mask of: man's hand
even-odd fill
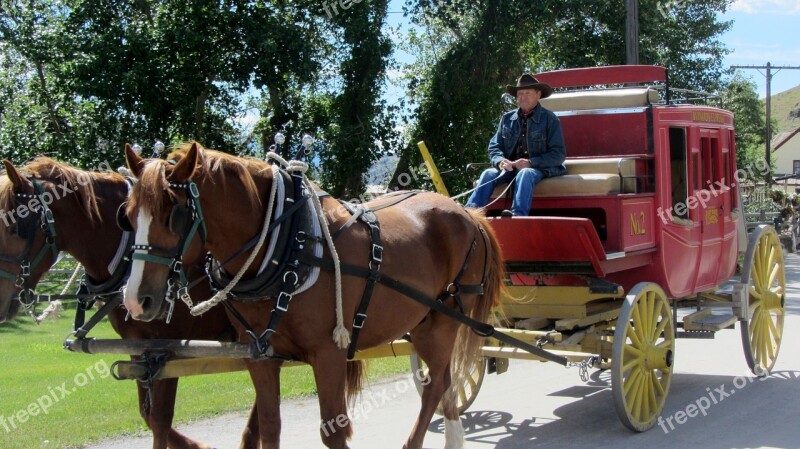
[[[532,167],[531,163],[529,159],[522,158],[517,160],[512,163],[512,167],[515,169],[520,170],[526,168],[530,168]]]
[[[498,163],[498,167],[500,170],[507,171],[513,171],[515,167],[513,162],[507,159],[503,159]]]

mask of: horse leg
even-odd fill
[[[174,409],[178,383],[178,378],[160,379],[153,382],[150,392],[153,404],[149,403],[148,392],[141,382],[137,382],[139,398],[140,413],[153,434],[153,449],[210,449],[207,445],[199,443],[189,438],[172,428]]]
[[[252,447],[244,444],[252,444],[253,434],[260,435],[261,449],[278,449],[280,445],[281,422],[280,413],[280,379],[281,361],[247,361],[247,366],[256,391],[256,400],[250,418],[251,423],[254,415],[258,417],[255,434],[252,429],[244,431],[241,448]]]
[[[239,449],[260,449],[260,438],[258,420],[258,412],[257,403],[254,401],[248,420],[247,425],[242,435],[242,438]]]
[[[425,434],[438,405],[451,385],[451,359],[455,336],[457,328],[457,323],[441,322],[449,319],[433,313],[412,332],[412,340],[417,354],[428,366],[428,383],[424,388],[421,400],[421,407],[417,420],[403,449],[421,449]],[[446,449],[457,449],[463,447],[463,431],[457,412],[454,395],[448,394],[444,402],[446,438]]]
[[[352,434],[352,424],[347,412],[346,389],[346,363],[343,354],[338,349],[312,359],[311,363],[317,387],[321,418],[320,433],[323,444],[330,449],[349,449],[347,442]]]

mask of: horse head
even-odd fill
[[[124,216],[120,216],[123,225],[135,232],[131,273],[124,293],[124,303],[134,319],[149,321],[162,315],[181,287],[183,264],[194,265],[200,263],[204,253],[200,239],[194,238],[204,233],[197,188],[193,180],[200,155],[198,146],[194,143],[188,151],[181,153],[178,161],[173,164],[160,159],[143,160],[128,144],[125,149],[126,161],[131,172],[138,180],[131,192]]]
[[[35,300],[33,289],[43,275],[55,261],[58,253],[55,228],[52,219],[51,207],[55,202],[56,193],[54,184],[18,170],[10,161],[4,160],[7,175],[0,178],[0,243],[2,254],[0,258],[0,323],[15,318],[22,306],[32,306]]]
[[[231,255],[259,230],[263,211],[258,192],[265,191],[270,181],[268,165],[262,161],[242,159],[216,151],[204,149],[195,142],[170,154],[167,161],[158,159],[144,160],[128,146],[125,151],[127,163],[132,174],[139,179],[130,196],[125,216],[136,233],[131,273],[125,295],[125,303],[134,318],[145,320],[156,317],[165,299],[174,299],[177,275],[176,267],[201,263],[208,250],[219,260]],[[243,263],[237,259],[225,267],[234,270]],[[269,176],[255,176],[265,171]]]

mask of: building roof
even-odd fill
[[[772,152],[776,151],[786,143],[790,141],[794,136],[800,133],[800,126],[797,129],[779,134],[772,139]]]

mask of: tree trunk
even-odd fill
[[[43,65],[41,61],[34,61],[42,91],[42,95],[47,107],[48,116],[53,126],[54,131],[59,140],[63,137],[63,133],[61,129],[58,116],[53,102],[50,96],[45,77]]]
[[[195,126],[193,138],[197,139],[201,138],[203,129],[204,118],[205,114],[205,106],[208,96],[210,89],[210,80],[205,87],[201,91],[197,97],[196,101],[195,114]]]

